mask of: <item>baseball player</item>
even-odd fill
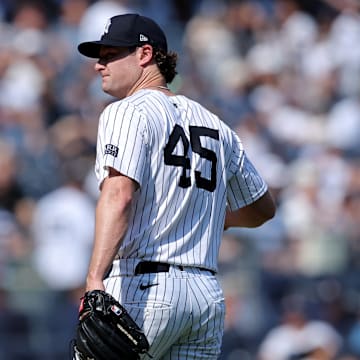
[[[101,77],[103,91],[119,99],[106,107],[102,113],[99,121],[95,170],[101,191],[96,210],[96,225],[94,245],[88,272],[86,290],[105,290],[122,303],[147,336],[150,346],[149,354],[155,359],[217,359],[220,353],[225,311],[223,293],[216,277],[218,252],[224,228],[234,226],[257,227],[274,216],[275,208],[266,184],[247,157],[238,136],[215,115],[197,103],[184,96],[172,93],[167,86],[176,74],[177,54],[169,52],[165,34],[155,22],[137,14],[123,14],[110,19],[100,40],[82,43],[77,47],[81,54],[96,59],[95,69]]]

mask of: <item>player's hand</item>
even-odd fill
[[[149,342],[143,332],[121,304],[109,294],[103,291],[97,291],[86,292],[81,301],[79,312],[79,320],[76,332],[76,337],[72,343],[73,355],[73,359],[118,359],[139,360],[141,355],[145,353],[149,350]]]

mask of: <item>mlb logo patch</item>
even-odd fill
[[[106,144],[105,147],[105,155],[108,154],[112,156],[116,157],[118,156],[118,152],[119,150],[117,146],[110,144]]]
[[[114,305],[112,305],[111,308],[112,311],[115,315],[120,316],[122,312],[122,311],[118,306]]]

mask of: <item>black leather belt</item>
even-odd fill
[[[168,272],[169,272],[170,268],[171,265],[167,263],[155,262],[148,261],[139,262],[135,269],[135,275],[151,273]],[[214,275],[216,275],[214,271],[209,269],[197,267],[199,269],[205,271],[209,271]],[[175,266],[181,270],[181,271],[184,270],[184,266],[180,265],[173,265]]]

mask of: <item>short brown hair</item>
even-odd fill
[[[166,81],[166,83],[171,83],[177,74],[176,65],[177,67],[177,61],[178,55],[174,52],[170,52],[166,53],[163,49],[155,48],[154,58],[161,73],[164,77]]]

